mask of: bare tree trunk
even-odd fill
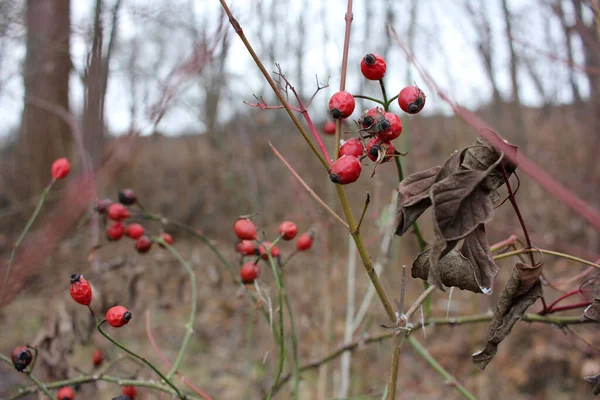
[[[558,0],[551,7],[556,16],[559,18],[565,39],[565,45],[567,53],[567,59],[569,67],[574,65],[572,39],[572,26],[566,21],[562,3],[562,0]],[[574,103],[581,104],[582,100],[580,92],[575,80],[575,73],[574,68],[569,68],[569,81],[573,96]]]
[[[69,126],[56,114],[39,108],[29,102],[28,99],[45,101],[65,110],[69,110],[69,75],[71,64],[69,49],[70,41],[70,0],[27,0],[26,20],[28,29],[27,36],[27,52],[24,68],[25,104],[23,112],[19,139],[16,150],[15,166],[20,178],[16,182],[16,193],[19,198],[29,197],[40,192],[50,179],[50,166],[57,157],[69,156],[72,140]]]

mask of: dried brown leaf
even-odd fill
[[[490,220],[493,212],[493,204],[490,195],[493,189],[488,178],[489,173],[498,165],[502,158],[501,153],[498,159],[484,171],[472,171],[472,170],[456,172],[433,185],[431,189],[431,196],[434,212],[434,224],[445,241],[460,240],[472,232],[477,226]]]
[[[469,260],[462,255],[458,250],[454,249],[444,256],[439,259],[436,268],[432,268],[430,262],[436,258],[431,256],[432,248],[420,253],[413,263],[411,271],[412,277],[426,280],[433,285],[441,288],[440,283],[448,287],[457,287],[463,290],[468,290],[477,293],[481,293],[480,287],[473,273],[473,268]]]
[[[409,176],[402,181],[399,186],[399,193],[397,206],[396,227],[395,233],[402,236],[417,219],[431,204],[429,197],[429,192],[431,187],[435,182],[435,178],[441,167],[437,166],[418,172]]]
[[[472,355],[475,366],[481,369],[485,369],[497,352],[498,345],[509,335],[514,325],[524,314],[528,307],[532,305],[536,300],[542,296],[542,289],[539,277],[542,271],[542,265],[531,266],[521,263],[517,263],[508,282],[499,298],[493,318],[488,327],[487,343],[484,349]]]
[[[583,320],[590,320],[598,322],[600,322],[600,300],[599,298],[595,298],[591,304],[585,309],[581,318]]]
[[[594,395],[596,395],[600,394],[600,374],[597,375],[584,377],[584,380],[592,385]]]
[[[499,269],[493,259],[487,239],[484,224],[480,224],[471,234],[466,237],[461,250],[462,255],[468,259],[473,269],[473,274],[481,292],[485,294],[491,294],[494,281]]]

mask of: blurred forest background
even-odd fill
[[[115,197],[119,188],[133,187],[145,208],[195,227],[212,239],[232,263],[237,263],[231,226],[239,214],[259,213],[256,220],[268,239],[275,239],[278,224],[285,219],[296,221],[302,230],[315,230],[318,240],[313,252],[297,256],[286,275],[299,331],[301,360],[319,359],[344,342],[344,317],[348,303],[347,266],[353,257],[345,231],[310,197],[267,146],[270,140],[303,178],[336,210],[335,189],[283,112],[248,107],[242,101],[255,102],[254,94],[275,105],[275,98],[214,0],[0,0],[0,259],[7,257],[49,180],[49,167],[55,158],[66,156],[74,163],[72,180],[86,171],[115,163],[112,173],[96,186],[100,197]],[[417,116],[401,115],[404,125],[400,151],[409,153],[402,161],[408,174],[441,163],[450,152],[475,140],[472,129],[455,116],[421,79],[386,32],[390,23],[451,98],[474,111],[543,168],[594,207],[600,208],[600,39],[600,12],[597,0],[356,0],[350,52],[348,91],[379,97],[379,85],[361,78],[358,62],[367,52],[377,52],[387,59],[386,86],[391,96],[414,81],[429,95],[425,111]],[[103,304],[126,301],[139,322],[122,339],[151,355],[142,317],[149,308],[155,336],[170,359],[175,356],[186,313],[186,285],[170,257],[159,251],[140,257],[128,243],[117,243],[97,251],[91,262],[88,257],[92,243],[104,234],[87,212],[63,235],[53,254],[34,265],[20,265],[23,290],[0,308],[0,351],[6,353],[21,339],[42,344],[53,356],[40,360],[41,378],[63,379],[90,368],[89,353],[105,342],[91,333],[87,314],[71,305],[65,290],[66,277],[76,270],[94,279]],[[596,327],[578,327],[576,336],[549,326],[520,324],[501,347],[497,358],[484,373],[474,369],[469,356],[484,343],[485,326],[431,327],[423,340],[433,355],[459,380],[482,399],[568,399],[592,396],[581,376],[600,373],[599,351],[580,339],[599,345]],[[202,243],[173,231],[178,249],[192,262],[200,281],[200,313],[183,372],[198,386],[220,399],[258,398],[270,382],[275,358],[268,327]],[[332,86],[319,92],[308,110],[319,127],[327,121],[327,101],[339,84],[345,1],[250,0],[230,2],[245,32],[268,68],[278,65],[306,100],[318,88],[315,78]],[[518,200],[536,246],[567,252],[594,261],[600,258],[600,233],[527,177],[522,175]],[[381,394],[388,366],[389,346],[385,343],[358,347],[349,366],[336,361],[306,375],[302,385],[304,399]],[[360,210],[367,190],[373,198],[363,230],[373,257],[379,259],[390,216],[389,206],[398,181],[392,164],[381,166],[371,180],[366,173],[348,189],[355,210]],[[403,398],[453,398],[457,395],[408,349],[403,352],[399,382]],[[382,280],[392,297],[399,297],[400,269],[418,254],[416,241],[411,235],[393,238]],[[464,315],[488,311],[496,298],[457,292],[434,294],[435,315]],[[504,205],[487,228],[493,243],[522,232],[510,207]],[[62,201],[68,185],[61,183],[51,194],[36,226],[42,226],[70,206]],[[562,282],[583,270],[576,263],[546,259],[547,279]],[[374,301],[367,321],[355,335],[379,332],[385,315]],[[0,398],[25,380],[0,365]],[[83,385],[84,398],[106,398],[107,384]],[[359,303],[368,281],[359,267],[355,291]],[[421,282],[410,281],[408,293],[413,299],[422,288]],[[500,262],[502,283],[510,274],[511,262]],[[353,118],[372,104],[360,100]],[[433,234],[426,214],[423,228],[427,239]],[[275,292],[272,277],[264,277],[272,296]],[[141,398],[154,399],[156,395],[142,390]],[[560,293],[548,291],[549,301]]]

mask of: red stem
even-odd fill
[[[578,289],[573,290],[564,294],[557,299],[553,302],[547,307],[548,310],[546,311],[551,311],[553,310],[555,305],[561,301],[576,294],[581,293],[581,291],[578,287]]]
[[[539,314],[542,315],[551,314],[557,312],[564,311],[586,307],[593,303],[589,302],[591,301],[585,301],[587,302],[583,302],[562,306],[557,307],[553,308],[544,310],[544,314]]]

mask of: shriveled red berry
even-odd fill
[[[252,241],[248,240],[242,240],[237,243],[236,244],[236,251],[242,254],[243,255],[247,256],[256,254],[256,249]]]
[[[353,112],[355,108],[355,100],[353,96],[349,93],[345,91],[341,91],[336,93],[330,98],[329,103],[329,109],[331,116],[335,119],[339,119],[348,118]]]
[[[345,155],[348,156],[358,157],[362,156],[364,152],[364,148],[363,144],[358,138],[352,138],[345,141],[339,150],[339,155],[340,157]]]
[[[120,306],[114,306],[107,311],[106,315],[106,319],[109,324],[114,327],[121,327],[125,325],[129,322],[133,315],[124,307]]]
[[[330,135],[334,135],[336,131],[336,123],[332,121],[327,121],[325,124],[323,129],[325,134]]]
[[[106,214],[110,205],[112,204],[112,200],[107,198],[103,198],[105,199],[101,199],[97,200],[95,207],[96,211],[101,214]]]
[[[118,198],[119,202],[125,205],[132,205],[136,203],[137,199],[137,197],[135,193],[132,189],[128,188],[126,189],[122,189],[118,194]]]
[[[266,241],[267,242],[263,242],[264,246],[260,244],[258,249],[259,253],[264,260],[268,260],[269,258],[267,250],[270,246],[271,247],[270,251],[271,255],[272,258],[276,258],[280,256],[280,251],[278,247],[276,246],[272,246],[271,248],[272,242]]]
[[[97,367],[102,364],[102,363],[104,359],[104,351],[101,349],[96,349],[92,354],[92,361],[94,366]]]
[[[168,245],[172,245],[173,243],[173,239],[171,235],[164,232],[159,235],[159,238],[163,239]]]
[[[240,271],[240,276],[242,283],[247,284],[252,284],[260,275],[260,266],[252,262],[246,262],[242,267]]]
[[[375,162],[379,160],[380,163],[384,163],[390,161],[394,155],[395,149],[392,143],[388,141],[385,141],[378,137],[374,137],[367,143],[367,154],[369,159]]]
[[[134,386],[124,386],[122,389],[122,393],[127,396],[134,400],[137,395],[137,388]]]
[[[75,396],[73,389],[71,387],[65,386],[58,390],[57,396],[58,400],[74,400]]]
[[[282,235],[283,233],[282,239],[288,241],[293,239],[296,235],[298,230],[296,224],[292,222],[288,221],[285,221],[280,224],[279,229],[279,234]]]
[[[88,281],[81,275],[76,274],[72,274],[70,278],[70,294],[73,299],[78,303],[86,306],[90,304],[92,300],[92,289]]]
[[[400,119],[396,114],[389,112],[385,112],[382,118],[378,119],[376,127],[377,127],[376,132],[377,136],[384,140],[390,141],[395,139],[401,135],[402,129],[402,123]]]
[[[138,253],[142,253],[140,254],[146,253],[150,250],[153,242],[152,241],[149,237],[145,236],[141,236],[136,240],[135,247]]]
[[[361,115],[358,122],[363,129],[370,129],[374,127],[377,121],[383,117],[384,113],[383,108],[377,107],[366,110]]]
[[[342,156],[336,160],[332,166],[329,171],[330,175],[330,180],[337,184],[343,185],[352,183],[356,181],[359,177],[361,173],[362,169],[361,163],[356,157],[350,156]]]
[[[108,214],[109,218],[113,220],[118,221],[125,219],[129,217],[129,210],[122,204],[118,203],[114,203],[109,206],[108,210]]]
[[[11,360],[15,368],[19,372],[23,372],[28,365],[32,362],[33,356],[32,352],[28,347],[24,346],[20,346],[15,348],[11,354]]]
[[[136,223],[134,223],[127,226],[126,231],[127,236],[132,239],[137,239],[141,237],[144,233],[145,231],[144,227],[140,224]]]
[[[313,236],[311,233],[305,232],[299,236],[296,242],[296,247],[298,251],[304,251],[308,250],[312,247],[313,241]]]
[[[106,233],[108,240],[113,241],[119,240],[125,233],[126,229],[125,225],[122,222],[118,221],[114,221],[108,228]]]
[[[426,99],[426,95],[421,89],[416,86],[409,86],[402,89],[399,94],[398,98],[398,102],[401,109],[407,113],[411,114],[415,114],[421,111],[425,105]]]
[[[71,165],[69,161],[65,158],[59,158],[53,162],[51,169],[51,173],[53,178],[58,180],[64,178],[69,174]]]
[[[257,230],[255,225],[250,219],[240,218],[235,222],[234,227],[234,231],[238,238],[245,240],[252,240],[256,239]]]
[[[385,60],[381,56],[374,54],[368,53],[362,60],[360,65],[361,71],[364,77],[370,80],[379,80],[383,78],[385,74],[386,70],[386,64]]]

